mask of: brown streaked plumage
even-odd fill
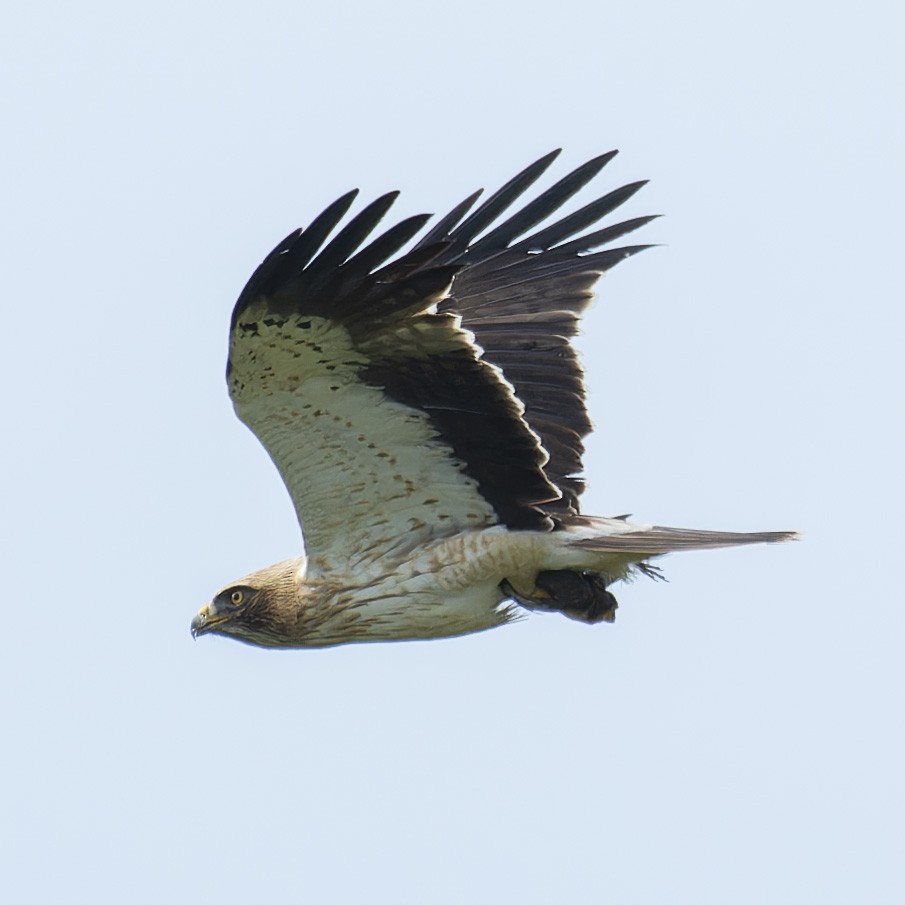
[[[554,610],[584,622],[612,621],[617,604],[608,586],[637,572],[651,573],[646,561],[665,552],[790,539],[790,531],[744,534],[651,527],[580,514],[582,440],[592,428],[585,408],[582,370],[570,342],[600,274],[647,245],[600,249],[653,219],[645,216],[586,232],[641,188],[640,182],[617,189],[546,226],[540,226],[602,169],[615,151],[584,164],[506,218],[502,216],[554,161],[557,151],[532,164],[472,212],[480,192],[470,196],[429,230],[406,252],[398,254],[425,226],[428,216],[410,217],[363,245],[397,197],[395,192],[377,199],[340,227],[357,193],[348,193],[279,244],[254,273],[233,308],[227,378],[236,412],[267,448],[292,497],[304,533],[307,556],[262,569],[224,588],[192,621],[192,634],[217,633],[267,647],[317,647],[352,642],[447,637],[511,622],[521,609]]]

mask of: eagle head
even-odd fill
[[[304,572],[304,559],[292,559],[254,572],[220,590],[211,601],[201,608],[191,622],[191,633],[194,638],[207,633],[223,634],[248,643],[266,646],[283,646],[288,631],[295,627],[299,612],[299,578]]]

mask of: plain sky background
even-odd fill
[[[903,23],[893,4],[741,2],[171,3],[51,3],[11,6],[2,28],[2,507],[3,607],[0,884],[8,902],[619,903],[905,902],[903,491]],[[549,149],[565,147],[552,178],[615,146],[622,151],[577,204],[638,178],[652,179],[623,215],[665,214],[638,237],[661,244],[607,275],[583,336],[597,433],[589,448],[587,511],[667,524],[743,530],[801,528],[803,543],[671,557],[663,563],[670,583],[622,586],[617,624],[589,628],[553,615],[454,641],[271,653],[213,637],[191,642],[189,619],[221,584],[300,550],[291,504],[261,446],[232,415],[222,375],[230,307],[254,267],[280,238],[354,185],[366,200],[395,187],[404,192],[389,223],[412,212],[444,212],[477,186],[493,189]]]

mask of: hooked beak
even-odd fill
[[[210,604],[205,604],[199,611],[193,619],[190,626],[192,637],[196,638],[215,629],[217,625],[224,621],[226,617],[224,615],[216,613]]]

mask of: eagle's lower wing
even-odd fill
[[[581,255],[647,220],[631,221],[563,244],[626,198],[638,187],[621,189],[521,241],[514,241],[558,208],[596,173],[611,154],[585,165],[497,226],[494,222],[556,156],[549,155],[525,171],[465,218],[475,195],[444,217],[413,249],[394,260],[393,256],[420,231],[428,217],[410,217],[361,247],[394,200],[396,192],[375,200],[329,239],[352,203],[354,191],[334,202],[305,229],[292,232],[261,264],[241,294],[232,317],[228,382],[237,413],[266,446],[292,496],[310,556],[353,565],[417,547],[427,539],[500,523],[515,529],[551,530],[558,516],[576,512],[582,438],[590,428],[584,406],[581,371],[569,342],[598,274],[640,247]]]
[[[419,217],[404,222],[352,255],[389,206],[390,196],[366,208],[321,249],[324,235],[334,227],[348,205],[346,198],[279,245],[256,271],[235,307],[231,332],[228,383],[237,414],[259,438],[272,457],[293,499],[310,557],[354,568],[389,553],[410,550],[428,539],[501,522],[515,528],[550,528],[549,519],[539,506],[560,495],[542,471],[547,457],[523,418],[523,408],[499,370],[481,358],[470,334],[460,329],[458,316],[435,313],[459,267],[431,263],[442,245],[412,253],[381,267],[424,221]]]

